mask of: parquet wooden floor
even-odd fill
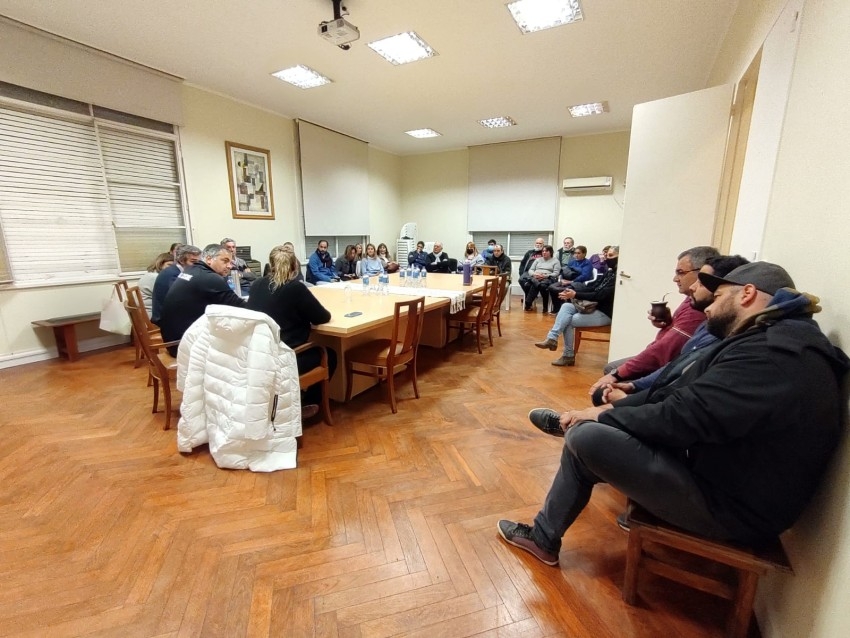
[[[552,368],[553,353],[532,347],[552,323],[550,317],[518,311],[502,314],[504,336],[478,356],[471,341],[442,350],[423,349],[418,402],[408,383],[401,384],[399,414],[392,415],[381,389],[373,389],[346,405],[334,404],[335,428],[320,423],[306,428],[296,470],[265,474],[217,469],[205,448],[185,456],[176,453],[174,431],[162,431],[162,414],[152,415],[144,368],[134,369],[130,347],[85,356],[77,362],[52,361],[0,371],[0,636],[30,637],[279,636],[383,637],[388,636],[679,636],[690,638],[721,635],[727,604],[657,579],[641,581],[641,606],[629,608],[620,599],[627,536],[614,524],[624,500],[605,485],[596,490],[590,505],[565,537],[560,567],[547,567],[500,541],[494,527],[501,517],[531,521],[542,501],[557,466],[562,441],[536,431],[525,419],[529,408],[548,405],[559,409],[589,405],[586,390],[606,360],[606,344],[584,342],[576,368]]]

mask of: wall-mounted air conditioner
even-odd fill
[[[611,191],[613,188],[613,178],[610,176],[602,176],[598,177],[572,178],[563,180],[563,189],[567,194],[576,193],[598,191]]]

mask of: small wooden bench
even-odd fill
[[[77,325],[91,322],[100,321],[101,316],[100,312],[52,318],[51,319],[41,320],[30,322],[35,326],[52,328],[60,357],[63,356],[70,361],[74,361],[79,358],[79,354],[77,338],[75,330]]]
[[[770,571],[793,573],[789,560],[778,537],[760,547],[749,547],[707,539],[690,533],[662,521],[633,502],[628,507],[629,540],[622,598],[629,604],[635,604],[638,575],[641,569],[707,593],[733,601],[733,608],[728,621],[726,635],[732,638],[743,638],[747,637],[759,577]],[[702,558],[703,567],[694,568],[694,562],[700,560],[694,557]],[[726,566],[719,574],[708,568]]]
[[[590,341],[610,341],[611,325],[607,325],[603,326],[574,327],[574,354],[577,354],[583,337],[583,333],[593,333],[601,335],[607,335],[607,338],[589,337],[584,337],[585,340]]]

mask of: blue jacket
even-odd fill
[[[679,358],[665,365],[648,375],[633,381],[634,386],[636,391],[644,390],[650,388],[653,384],[669,366],[676,364],[684,364],[691,360],[692,356],[685,359],[685,355],[693,353],[712,344],[717,341],[717,337],[708,332],[707,327],[707,322],[702,322],[695,331],[693,335],[684,345],[681,351]],[[681,369],[679,375],[683,371],[684,365],[680,365]]]
[[[308,282],[312,283],[323,282],[332,282],[338,278],[331,255],[327,251],[323,256],[319,254],[318,249],[310,256],[308,263]]]
[[[578,272],[578,276],[572,278],[565,276],[565,279],[569,279],[573,282],[584,282],[592,280],[594,276],[593,271],[593,266],[590,260],[586,258],[581,260],[576,260],[575,258],[571,258],[567,265],[567,273],[568,275],[570,270]]]
[[[412,265],[416,265],[420,268],[425,268],[428,264],[428,253],[425,253],[424,250],[421,252],[414,251],[409,253],[408,258],[408,264],[412,266]]]

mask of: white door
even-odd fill
[[[733,85],[724,85],[700,91],[638,105],[634,109],[630,142],[620,259],[609,358],[614,359],[630,356],[639,352],[653,339],[656,331],[645,318],[651,302],[670,292],[667,299],[672,310],[683,300],[672,281],[677,255],[687,248],[711,243],[720,190],[723,164],[733,95]]]

